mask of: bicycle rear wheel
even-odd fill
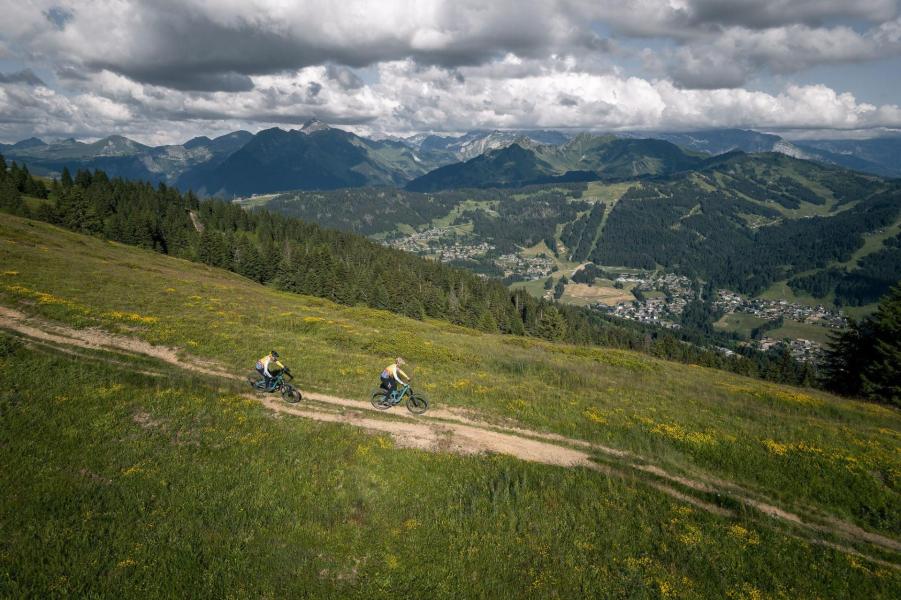
[[[386,390],[379,388],[372,390],[370,397],[371,397],[371,403],[373,407],[379,410],[385,410],[390,408],[391,404],[386,394],[387,394]]]

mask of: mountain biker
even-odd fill
[[[273,349],[269,354],[259,359],[256,364],[256,369],[263,378],[265,382],[265,387],[267,390],[270,388],[272,379],[274,377],[269,368],[273,363],[278,367],[275,372],[279,372],[286,369],[285,365],[279,361],[279,353]]]
[[[399,368],[407,363],[402,358],[397,357],[393,363],[384,369],[380,376],[381,383],[380,387],[386,390],[388,396],[395,390],[398,384],[404,384],[403,378],[409,382],[412,378]]]

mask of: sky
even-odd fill
[[[738,127],[786,133],[790,137],[873,137],[901,127],[901,0],[423,0],[325,1],[255,0],[0,0],[0,141],[11,142],[29,137],[94,139],[117,133],[147,144],[180,143],[200,134],[212,137],[239,129],[292,128],[312,118],[366,135],[409,135],[422,132],[460,132],[475,129],[559,129],[646,132]]]

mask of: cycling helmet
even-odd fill
[[[407,363],[401,357],[397,357],[395,361],[396,364],[399,365],[403,365]]]
[[[279,354],[277,351],[273,350],[270,353],[273,358],[279,358]]]

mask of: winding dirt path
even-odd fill
[[[292,415],[322,422],[340,423],[390,435],[400,447],[467,455],[483,453],[505,454],[522,460],[561,467],[578,467],[590,469],[612,477],[638,481],[674,498],[720,516],[734,516],[735,512],[695,496],[691,492],[724,496],[773,518],[815,535],[824,534],[838,536],[852,542],[868,544],[901,554],[901,541],[864,530],[853,524],[831,518],[826,522],[814,522],[756,497],[732,482],[711,478],[691,478],[668,472],[629,452],[557,434],[480,421],[471,411],[452,408],[433,408],[425,415],[415,416],[400,410],[378,412],[368,402],[343,398],[315,392],[305,392],[303,404],[288,405],[269,395],[248,395],[276,413]],[[189,357],[175,348],[153,345],[143,340],[111,333],[96,328],[80,330],[28,316],[11,308],[0,306],[0,327],[41,345],[51,346],[70,353],[76,348],[112,351],[120,354],[145,356],[199,374],[234,380],[240,379],[212,361]],[[899,564],[864,555],[856,550],[829,541],[804,537],[806,541],[835,548],[893,568],[901,568]],[[599,462],[593,457],[599,454],[615,464]],[[378,413],[378,417],[369,417],[365,413]]]

